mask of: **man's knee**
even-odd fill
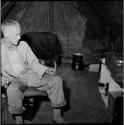
[[[7,91],[8,95],[10,93],[12,93],[19,89],[19,87],[16,81],[12,81],[8,87],[7,86]]]
[[[56,76],[53,77],[53,78],[56,83],[60,83],[61,85],[62,81],[61,77],[56,75]]]

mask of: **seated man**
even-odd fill
[[[16,121],[16,124],[22,124],[23,120],[21,115],[19,115],[23,113],[23,106],[22,101],[24,97],[24,91],[29,87],[35,87],[38,89],[47,91],[49,99],[50,99],[52,107],[53,107],[53,111],[54,117],[53,115],[53,120],[58,123],[65,123],[65,122],[61,115],[61,109],[60,107],[64,106],[66,103],[64,96],[62,81],[60,77],[56,75],[56,69],[54,68],[50,68],[41,64],[40,64],[38,59],[32,51],[31,49],[25,41],[21,41],[19,42],[21,30],[20,25],[17,21],[11,20],[5,20],[2,24],[1,28],[4,36],[1,41],[1,61],[2,77],[2,81],[7,81],[2,83],[9,83],[6,85],[7,91],[8,102],[9,108],[9,112],[17,116],[15,117]]]

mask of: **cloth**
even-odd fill
[[[100,76],[100,83],[105,83],[103,84],[109,83],[109,90],[107,91],[111,92],[122,91],[122,89],[120,87],[114,80],[111,76],[111,73],[105,64],[102,64]]]
[[[27,42],[28,44],[31,48],[34,53],[37,57],[38,59],[51,60],[51,59],[55,60],[58,65],[58,62],[56,58],[57,57],[62,55],[62,48],[59,40],[57,36],[57,35],[54,34],[49,32],[27,32],[25,33],[21,36],[21,38],[22,40]]]

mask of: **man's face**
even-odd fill
[[[20,32],[21,34],[20,26],[14,25],[10,26],[6,27],[6,28],[4,32],[4,36],[8,39],[11,44],[17,45],[20,38]]]

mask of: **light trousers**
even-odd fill
[[[53,75],[45,74],[42,78],[41,80],[40,78],[39,86],[35,87],[38,89],[42,91],[43,89],[43,91],[47,91],[49,99],[50,99],[52,107],[54,108],[58,108],[64,106],[66,103],[64,95],[63,86],[61,77],[60,77],[56,75],[55,76]],[[23,110],[23,104],[22,102],[24,98],[24,93],[28,87],[29,87],[27,83],[18,78],[14,78],[14,80],[13,78],[10,84],[7,88],[7,93],[9,109],[10,113],[15,114],[22,114]]]

